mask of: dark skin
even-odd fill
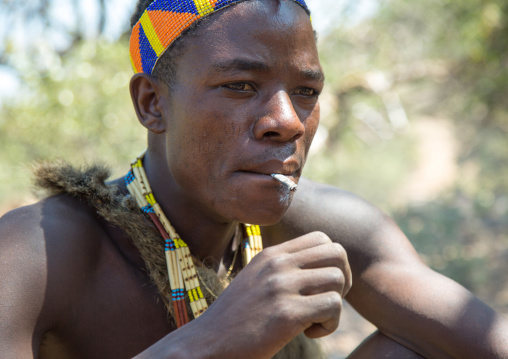
[[[350,356],[354,358],[416,358],[422,356],[432,358],[508,358],[508,323],[461,286],[427,268],[397,226],[376,208],[347,192],[299,178],[319,119],[318,95],[324,83],[310,22],[303,10],[292,2],[250,1],[225,9],[190,39],[177,65],[177,79],[171,91],[160,81],[148,75],[134,75],[130,91],[139,120],[150,132],[145,167],[155,194],[165,212],[198,259],[213,258],[219,273],[229,266],[233,257],[231,238],[238,222],[262,224],[265,250],[253,259],[202,316],[177,330],[172,325],[154,287],[150,285],[139,253],[122,231],[109,225],[87,206],[63,194],[8,213],[0,222],[0,319],[0,358],[269,358],[301,331],[313,339],[329,334],[337,328],[344,298],[380,329]],[[300,184],[294,196],[268,174],[281,172]]]

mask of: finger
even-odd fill
[[[314,295],[331,291],[335,291],[342,297],[344,296],[345,278],[343,273],[339,268],[333,267],[328,267],[326,268],[310,269],[302,271],[296,274],[296,278],[293,283],[297,289],[299,287],[299,294],[304,295]]]
[[[292,258],[297,266],[303,269],[308,269],[333,266],[345,269],[344,266],[349,266],[347,254],[345,250],[340,244],[332,242],[315,246],[301,250],[292,254]]]
[[[296,253],[293,253],[291,257],[295,265],[303,269],[309,269],[329,267],[336,267],[341,270],[345,279],[344,283],[345,292],[340,294],[345,295],[351,287],[352,283],[352,275],[346,251],[339,243],[329,243],[328,244],[324,244],[303,250]]]
[[[332,243],[330,238],[322,232],[313,232],[297,238],[283,243],[278,245],[270,248],[277,248],[286,252],[287,253],[293,253],[310,248],[324,244]]]
[[[262,257],[266,257],[266,260],[274,260],[275,258],[290,267],[302,269],[309,269],[325,267],[337,267],[349,272],[349,267],[348,258],[345,250],[340,244],[331,242],[329,239],[326,239],[320,244],[312,244],[317,242],[312,238],[307,238],[301,237],[274,247],[270,247],[263,251]],[[300,248],[297,252],[295,248]]]
[[[313,310],[309,313],[308,322],[311,323],[304,331],[306,335],[317,335],[322,336],[330,334],[338,328],[340,316],[342,309],[342,297],[335,291],[328,292],[305,297],[305,301],[309,301],[307,305],[311,306]]]
[[[315,339],[323,337],[333,333],[326,329],[319,323],[318,324],[314,324],[310,327],[305,330],[304,333],[307,337],[311,339]]]

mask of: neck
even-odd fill
[[[149,150],[144,157],[144,167],[155,197],[157,201],[179,235],[188,245],[192,254],[202,261],[212,259],[211,263],[217,271],[221,263],[230,261],[234,249],[232,241],[238,223],[231,221],[221,221],[214,219],[212,215],[206,213],[206,209],[199,206],[182,191],[165,165],[159,165],[164,162],[166,158],[161,158]]]

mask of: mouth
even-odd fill
[[[244,175],[252,176],[253,177],[257,177],[260,179],[266,179],[271,180],[284,177],[292,181],[293,182],[295,182],[298,177],[299,179],[299,174],[298,176],[297,172],[293,172],[289,173],[280,171],[276,171],[269,173],[252,171],[248,171],[240,170],[241,171],[236,171],[236,173]]]
[[[292,156],[283,160],[276,159],[260,162],[253,162],[242,165],[236,173],[241,176],[245,186],[261,186],[265,188],[277,189],[279,191],[283,189],[288,192],[292,192],[296,191],[298,181],[300,177],[302,167],[300,162],[296,156]]]
[[[241,186],[245,189],[249,189],[258,188],[271,191],[275,190],[279,195],[292,193],[296,192],[298,186],[297,183],[299,176],[298,171],[292,173],[287,175],[276,172],[274,173],[263,173],[247,171],[237,171],[236,174],[240,176]],[[268,193],[272,193],[273,196],[273,192],[266,192]]]
[[[247,170],[241,170],[236,172],[244,177],[248,181],[254,181],[270,187],[284,188],[291,192],[295,192],[297,187],[297,182],[300,176],[300,168],[297,166],[281,166],[279,162],[279,166],[261,166],[257,168],[250,168]]]
[[[237,172],[241,172],[257,174],[269,176],[273,174],[279,174],[288,177],[292,177],[292,179],[299,177],[299,173],[301,169],[300,162],[294,159],[289,159],[284,161],[274,160],[264,162],[260,164],[256,164],[248,166],[245,166]]]

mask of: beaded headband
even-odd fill
[[[130,53],[131,63],[135,73],[144,73],[151,74],[158,60],[169,46],[188,28],[198,20],[227,7],[247,0],[154,0],[143,13],[140,19],[133,28],[130,41]],[[304,0],[291,0],[303,7],[307,13],[310,13],[308,8]]]

